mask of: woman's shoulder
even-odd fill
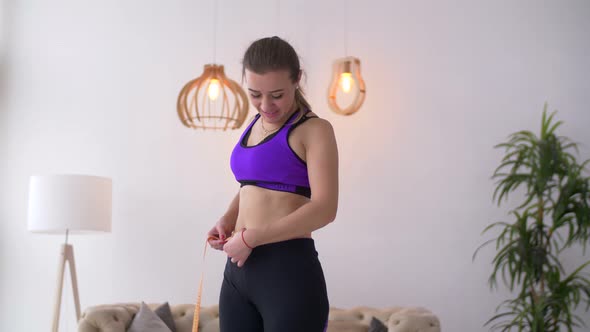
[[[309,119],[308,120],[304,122],[310,127],[315,128],[319,130],[323,130],[332,129],[332,127],[331,123],[327,120],[318,116],[316,113],[310,110],[305,116]]]
[[[320,117],[312,111],[310,111],[305,115],[308,118],[301,125],[301,130],[302,137],[309,138],[313,140],[324,137],[334,135],[334,130],[331,123],[326,119]]]

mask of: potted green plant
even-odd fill
[[[495,222],[486,227],[482,234],[495,230],[497,236],[481,245],[474,253],[473,260],[479,250],[491,243],[495,243],[496,254],[493,260],[493,270],[489,279],[490,289],[497,288],[499,276],[512,293],[517,290],[516,297],[504,301],[497,307],[495,315],[484,324],[494,330],[509,331],[514,330],[536,332],[573,331],[572,327],[585,326],[585,322],[573,313],[580,303],[586,303],[585,312],[590,308],[590,282],[586,269],[590,260],[567,274],[560,261],[560,254],[567,249],[585,252],[590,230],[590,182],[585,169],[590,160],[579,163],[572,151],[579,153],[576,143],[565,137],[557,136],[556,131],[563,122],[554,120],[555,112],[547,116],[547,104],[543,111],[540,137],[525,129],[510,135],[508,141],[494,147],[505,149],[505,155],[492,177],[497,183],[492,199],[500,206],[503,201],[507,201],[509,194],[520,197],[518,206],[510,211],[511,222]]]

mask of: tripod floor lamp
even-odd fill
[[[73,248],[68,242],[69,233],[111,232],[112,202],[112,181],[108,178],[85,175],[47,175],[45,176],[31,176],[29,187],[28,222],[29,231],[37,233],[65,234],[65,243],[62,245],[58,268],[58,275],[52,332],[58,332],[65,266],[68,262],[76,311],[76,319],[80,320],[80,307]]]

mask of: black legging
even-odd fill
[[[313,240],[305,238],[292,240],[264,245],[254,248],[244,265],[240,268],[228,258],[225,269],[219,304],[221,332],[320,332],[325,331],[328,319],[329,307],[325,281],[321,265],[318,259]]]

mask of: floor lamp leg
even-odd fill
[[[78,321],[80,317],[80,307],[75,265],[73,250],[73,246],[68,244],[62,244],[61,253],[58,268],[57,290],[55,303],[52,330],[52,332],[58,332],[59,321],[64,277],[65,265],[68,261],[71,278],[74,299],[76,311],[76,321]]]
[[[80,311],[80,306],[79,295],[78,291],[77,278],[75,264],[73,248],[74,247],[70,245],[68,250],[69,252],[67,257],[69,258],[68,260],[70,264],[70,271],[71,279],[73,290],[73,294],[75,306],[76,314],[76,321],[77,323],[80,319],[81,314]]]

